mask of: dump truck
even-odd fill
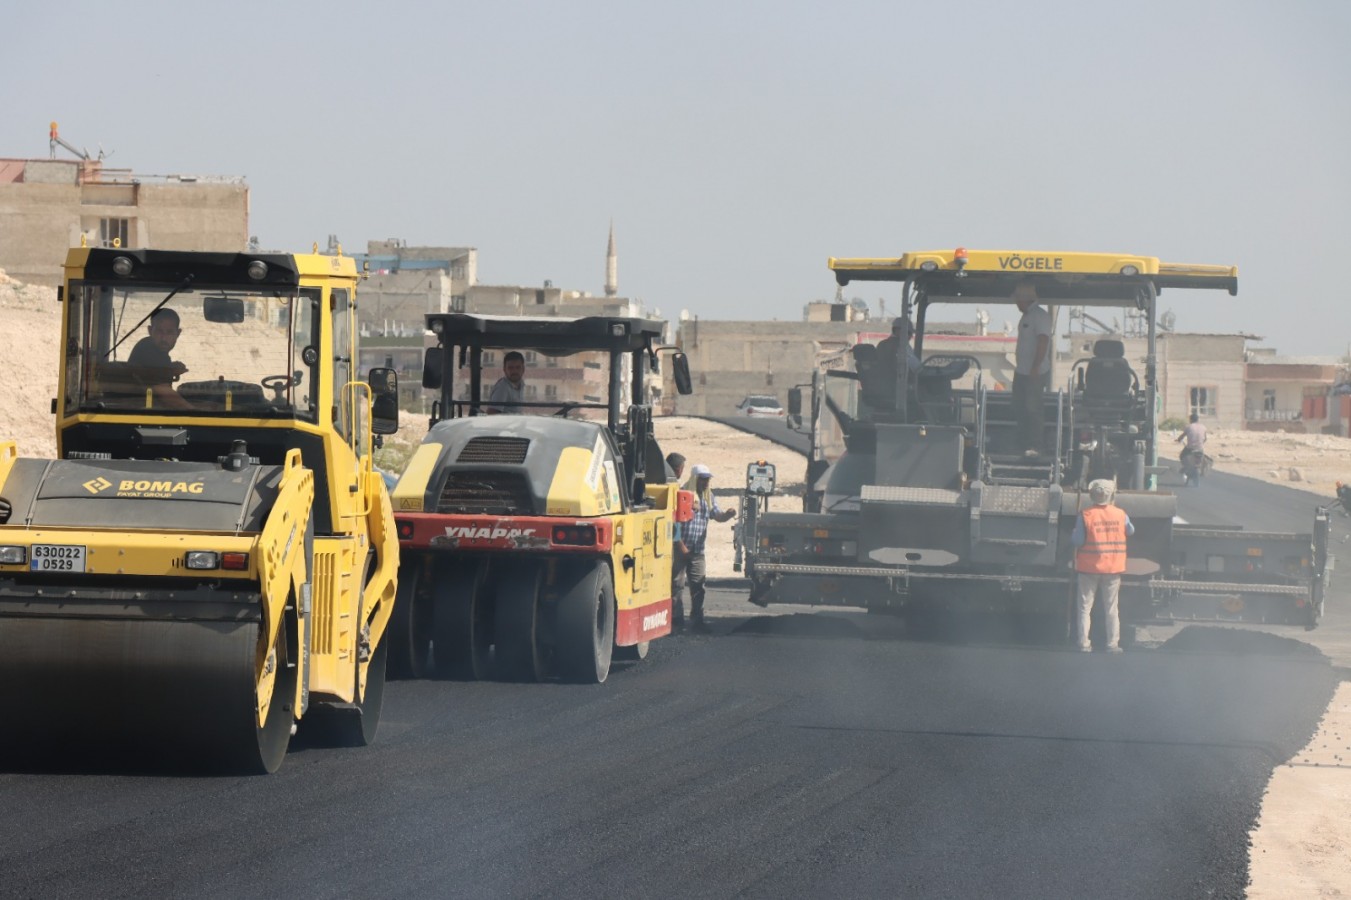
[[[653,433],[648,373],[657,374],[664,322],[602,315],[575,319],[481,316],[455,313],[428,315],[427,326],[438,342],[426,351],[422,386],[437,393],[425,442],[414,452],[393,492],[402,572],[391,643],[391,666],[400,676],[537,681],[554,676],[580,684],[605,682],[614,656],[635,660],[646,657],[651,641],[671,632],[672,527],[679,497]],[[524,366],[528,354],[576,376],[581,400],[504,400],[496,393],[484,398],[485,359]],[[687,360],[677,352],[671,361],[678,392],[691,392]]]
[[[282,762],[298,722],[324,742],[358,745],[374,740],[381,712],[387,647],[383,639],[395,600],[398,548],[388,490],[371,465],[375,437],[398,429],[397,374],[382,367],[357,380],[356,266],[350,257],[313,254],[225,253],[86,247],[69,251],[59,292],[61,327],[58,395],[54,400],[57,458],[25,458],[12,441],[0,445],[0,705],[6,713],[0,751],[20,757],[41,748],[115,753],[145,764],[230,771],[273,772]]]
[[[745,506],[753,507],[740,535],[752,602],[854,606],[922,620],[935,613],[1005,611],[1055,620],[1064,616],[1074,577],[1071,532],[1088,499],[1088,482],[1106,478],[1118,487],[1116,502],[1134,522],[1120,604],[1122,622],[1243,621],[1316,626],[1322,614],[1329,560],[1328,510],[1315,510],[1309,533],[1270,533],[1176,521],[1176,495],[1159,490],[1157,302],[1161,290],[1206,289],[1237,293],[1237,270],[1226,266],[1168,264],[1151,257],[1124,254],[956,250],[881,259],[831,259],[837,282],[892,281],[902,284],[902,316],[911,321],[918,368],[908,363],[905,340],[855,346],[851,364],[814,375],[808,394],[798,387],[789,394],[789,424],[811,434],[803,512],[770,511],[761,495],[748,490]],[[986,371],[978,355],[925,350],[926,322],[936,304],[1007,305],[1019,285],[1033,285],[1040,302],[1051,307],[1124,307],[1139,311],[1142,322],[1143,372],[1129,365],[1121,339],[1104,338],[1047,383],[1037,447],[1025,448],[1005,372]]]

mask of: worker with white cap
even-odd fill
[[[1115,485],[1111,480],[1100,479],[1090,482],[1089,495],[1093,505],[1083,511],[1076,522],[1070,539],[1076,548],[1075,561],[1078,595],[1077,635],[1079,650],[1091,653],[1090,620],[1092,607],[1101,588],[1106,635],[1106,650],[1112,653],[1120,652],[1119,635],[1118,599],[1121,575],[1126,570],[1127,550],[1127,537],[1134,533],[1134,527],[1127,514],[1113,504]]]
[[[710,520],[721,522],[729,521],[736,513],[735,509],[721,510],[711,490],[712,471],[706,465],[697,464],[692,467],[689,481],[685,484],[685,490],[693,492],[695,496],[693,519],[683,524],[681,545],[677,545],[674,562],[676,572],[683,576],[690,593],[690,626],[697,631],[708,631],[704,616],[706,564],[704,553]],[[683,604],[680,595],[673,598],[673,623],[683,622]]]

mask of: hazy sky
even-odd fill
[[[1340,2],[985,3],[821,2],[274,3],[22,3],[6,11],[0,157],[46,157],[49,120],[75,145],[113,152],[106,164],[144,172],[245,175],[252,192],[250,230],[269,248],[301,250],[333,233],[353,252],[371,238],[478,248],[480,282],[554,285],[601,293],[608,223],[616,223],[621,291],[673,315],[683,308],[706,318],[799,318],[803,302],[834,296],[828,256],[894,256],[906,250],[966,247],[1131,252],[1172,261],[1239,265],[1240,295],[1171,291],[1160,298],[1182,330],[1255,332],[1285,354],[1341,354],[1351,342],[1351,291],[1341,273],[1351,259],[1351,4]],[[859,284],[845,296],[894,301],[896,286]]]

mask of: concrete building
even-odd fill
[[[1282,430],[1295,432],[1347,434],[1348,411],[1346,390],[1351,379],[1351,366],[1345,357],[1288,357],[1263,350],[1250,352],[1246,372],[1245,427],[1250,430]]]
[[[358,319],[364,335],[404,337],[421,335],[424,330],[424,318],[427,313],[465,311],[466,294],[477,281],[477,249],[469,247],[409,247],[400,238],[368,242],[366,253],[352,254],[359,269],[364,269],[369,275],[361,285]],[[330,252],[336,251],[336,239],[330,238]]]
[[[0,269],[26,284],[59,285],[67,249],[85,245],[231,252],[244,250],[248,244],[249,189],[241,177],[134,174],[131,170],[106,168],[100,160],[0,159]]]

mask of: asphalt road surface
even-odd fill
[[[848,611],[759,610],[731,589],[710,597],[715,633],[662,639],[645,662],[617,666],[604,686],[391,682],[378,743],[355,751],[307,745],[303,729],[279,774],[239,779],[147,771],[91,753],[37,770],[0,769],[0,897],[593,897],[693,896],[810,897],[1241,897],[1247,880],[1247,842],[1270,772],[1307,742],[1340,676],[1320,653],[1282,633],[1194,627],[1176,630],[1164,644],[1115,656],[1078,653],[995,620],[962,623],[948,633],[916,641],[896,619]],[[1216,476],[1185,496],[1200,509],[1242,500]],[[1282,494],[1281,510],[1304,503]]]
[[[9,897],[681,896],[831,897],[1239,897],[1246,881],[1246,839],[1271,769],[1306,742],[1336,683],[1330,666],[1306,645],[1272,635],[1188,629],[1163,648],[1114,656],[1081,654],[985,634],[959,642],[906,640],[901,624],[885,617],[837,612],[740,618],[741,595],[715,596],[716,633],[659,641],[647,661],[616,670],[603,687],[393,682],[378,744],[358,751],[297,746],[274,777],[169,776],[91,765],[0,774],[0,894]]]

